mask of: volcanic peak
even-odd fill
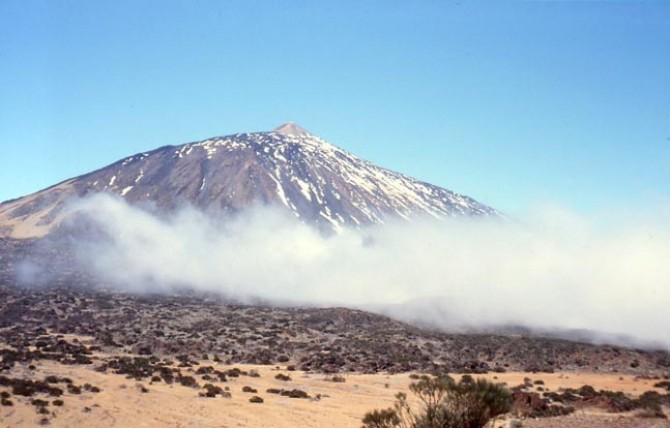
[[[40,237],[55,231],[66,215],[65,207],[72,198],[101,192],[115,194],[131,204],[151,204],[163,212],[169,212],[186,203],[204,211],[224,215],[234,214],[254,205],[272,205],[285,209],[305,222],[327,230],[338,231],[343,226],[359,227],[368,224],[383,223],[386,218],[396,217],[408,219],[421,215],[436,217],[459,215],[497,215],[496,211],[470,198],[375,165],[329,143],[289,122],[269,132],[242,133],[212,138],[179,146],[164,146],[149,152],[134,155],[87,174],[73,178],[29,196],[0,204],[0,237]]]
[[[286,135],[299,136],[307,134],[311,134],[303,128],[297,124],[293,122],[286,122],[273,130],[273,132],[284,134]]]

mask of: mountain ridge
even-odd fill
[[[69,200],[100,192],[114,194],[133,204],[152,203],[161,211],[171,211],[184,204],[216,214],[236,213],[255,204],[281,206],[305,222],[336,231],[348,226],[359,227],[367,224],[380,223],[391,217],[410,218],[421,214],[436,217],[458,215],[499,215],[496,211],[468,197],[375,165],[323,140],[294,123],[288,122],[268,132],[237,133],[178,145],[168,145],[126,157],[99,169],[68,179],[27,196],[4,202],[0,206],[0,236],[19,238],[44,236],[54,230],[63,219],[65,207]]]

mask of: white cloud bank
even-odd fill
[[[667,220],[631,218],[584,218],[559,209],[546,209],[529,216],[523,223],[496,219],[458,218],[392,223],[325,237],[294,219],[271,208],[256,208],[227,221],[216,220],[188,207],[168,218],[161,218],[111,197],[100,195],[75,202],[72,208],[102,229],[107,239],[82,241],[80,252],[83,262],[103,279],[126,291],[168,292],[186,286],[250,302],[258,298],[275,302],[381,308],[402,319],[438,324],[441,328],[478,327],[514,323],[536,328],[583,329],[629,335],[640,341],[654,341],[670,347],[670,225]]]

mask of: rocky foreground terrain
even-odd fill
[[[285,308],[234,304],[209,295],[142,296],[68,287],[25,288],[2,284],[0,291],[0,425],[17,426],[36,424],[67,426],[86,424],[96,420],[104,426],[126,426],[141,417],[150,426],[182,426],[180,421],[193,421],[193,407],[201,409],[198,426],[360,426],[360,418],[366,411],[391,405],[395,392],[406,390],[410,382],[422,373],[482,376],[508,384],[515,396],[514,417],[530,418],[523,423],[533,427],[574,426],[666,427],[664,410],[670,405],[670,357],[666,352],[629,349],[606,345],[599,346],[547,338],[477,334],[453,334],[424,330],[375,314],[343,308]],[[332,414],[342,414],[342,421],[329,425]],[[259,413],[246,407],[263,404],[266,409]],[[227,407],[211,403],[226,398]],[[533,420],[538,417],[550,417],[544,423]],[[596,407],[600,414],[583,412]]]
[[[377,314],[342,308],[285,308],[231,304],[213,296],[144,296],[63,287],[31,288],[0,286],[0,342],[25,350],[38,345],[45,332],[95,337],[95,345],[104,350],[142,355],[183,356],[194,359],[208,358],[231,364],[291,364],[300,370],[314,370],[329,373],[423,372],[476,373],[513,371],[550,372],[565,370],[583,370],[651,375],[670,370],[670,357],[667,352],[639,350],[606,345],[600,346],[550,338],[475,334],[453,334],[424,330]],[[28,353],[20,358],[31,358]],[[63,355],[58,358],[74,358]]]

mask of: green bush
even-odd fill
[[[408,401],[406,394],[402,393],[397,394],[395,403],[393,408],[372,411],[366,414],[363,419],[363,428],[482,428],[492,419],[510,410],[512,404],[511,393],[501,385],[481,379],[475,380],[468,378],[457,383],[449,376],[438,378],[421,377],[419,381],[410,385],[410,390],[417,398],[420,404],[418,412]]]

